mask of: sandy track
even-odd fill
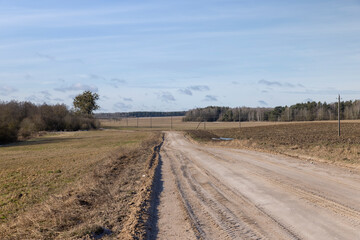
[[[161,152],[163,189],[158,207],[157,234],[151,238],[164,239],[341,239],[360,239],[360,176],[347,170],[334,167],[306,162],[291,158],[245,150],[205,147],[191,143],[180,133],[168,132]]]

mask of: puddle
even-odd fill
[[[234,139],[232,138],[225,138],[222,137],[218,138],[212,138],[212,140],[223,141],[230,141]]]

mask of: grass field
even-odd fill
[[[0,146],[0,223],[6,224],[21,215],[29,209],[48,200],[50,196],[61,195],[65,188],[72,186],[79,187],[78,185],[85,176],[92,181],[89,175],[104,162],[114,161],[118,158],[116,157],[126,153],[130,160],[126,161],[132,161],[130,157],[139,158],[142,162],[138,168],[139,172],[146,168],[145,163],[147,157],[140,157],[141,154],[145,154],[146,151],[151,151],[153,143],[144,143],[150,139],[159,139],[159,133],[140,131],[126,131],[107,130],[103,131],[94,131],[72,132],[51,133],[44,136],[23,142]],[[128,162],[129,168],[131,168],[131,162]],[[102,175],[102,169],[98,171]]]
[[[280,153],[307,159],[323,161],[359,168],[360,164],[360,121],[345,121],[341,124],[342,134],[338,138],[338,126],[336,122],[308,122],[267,126],[260,126],[251,128],[221,129],[215,129],[207,131],[197,131],[191,130],[187,131],[192,138],[201,142],[217,144],[234,147],[258,149],[267,151]],[[234,138],[234,141],[224,142],[217,142],[210,139],[214,137],[223,137]]]
[[[208,122],[204,123],[194,122],[183,122],[182,119],[184,117],[155,117],[151,118],[125,118],[117,120],[100,120],[101,126],[106,128],[123,129],[130,129],[137,130],[135,129],[148,130],[176,130],[205,129],[216,129],[235,128],[239,127],[239,122]],[[241,127],[251,127],[260,126],[275,125],[284,124],[284,122],[241,122]]]

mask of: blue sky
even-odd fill
[[[71,107],[73,97],[85,90],[97,92],[100,96],[100,112],[135,111],[164,111],[183,110],[211,105],[230,106],[272,107],[279,105],[289,105],[310,100],[333,102],[339,92],[344,100],[360,99],[360,2],[348,0],[330,1],[253,1],[231,0],[217,1],[213,0],[181,1],[76,1],[25,0],[5,1],[0,0],[0,100],[31,101],[37,103],[64,103]]]

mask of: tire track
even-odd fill
[[[269,235],[264,232],[259,225],[253,223],[260,222],[266,225],[269,230],[269,224],[277,225],[273,227],[270,237],[274,237],[274,235],[279,234],[278,239],[282,236],[286,236],[285,240],[286,239],[301,239],[298,233],[295,233],[291,226],[286,226],[283,224],[273,216],[260,207],[255,204],[245,196],[221,183],[222,181],[216,177],[207,170],[201,166],[194,163],[200,171],[204,172],[204,174],[208,176],[211,181],[211,185],[216,191],[214,194],[219,202],[226,204],[227,202],[232,204],[233,211],[237,213],[240,217],[242,221],[252,224],[256,230],[252,230],[259,233],[259,235]],[[267,219],[260,219],[259,215],[263,215],[261,217]],[[257,218],[253,219],[255,215]],[[247,211],[248,215],[245,215]],[[277,232],[278,230],[281,234]],[[241,209],[241,211],[238,210]]]
[[[172,160],[176,159],[181,160],[181,172],[177,174],[173,168],[174,175],[181,174],[186,182],[191,188],[198,201],[202,203],[204,211],[210,214],[211,220],[226,233],[221,235],[221,239],[268,239],[271,237],[278,236],[277,239],[300,239],[298,235],[293,232],[287,227],[283,225],[277,220],[262,209],[256,206],[243,196],[239,196],[225,186],[220,184],[220,181],[213,176],[207,171],[198,167],[195,163],[178,151],[171,149],[171,154],[173,154]],[[191,209],[192,204],[189,199],[183,192],[179,179],[178,185],[185,205],[190,212],[191,217],[195,223],[199,223],[199,220]],[[197,168],[197,173],[208,177],[209,181],[201,184],[196,178],[195,174],[190,173],[189,168],[189,163]],[[257,222],[264,222],[270,229],[269,224],[274,225],[270,235],[261,229]],[[200,230],[202,224],[195,224],[198,231],[203,232],[202,236],[206,238],[203,230]],[[244,208],[252,209],[247,211],[249,215],[245,214]],[[252,219],[252,215],[258,216],[256,220]],[[260,216],[267,219],[259,220]]]
[[[249,170],[251,175],[255,176],[259,178],[266,178],[267,181],[282,188],[286,191],[290,191],[294,194],[301,198],[305,199],[318,207],[320,207],[332,211],[332,213],[347,220],[355,227],[360,227],[360,211],[356,209],[338,201],[325,196],[325,194],[314,190],[312,186],[306,185],[301,185],[290,178],[286,176],[279,177],[277,173],[268,169],[264,168],[245,162],[241,163],[247,166],[247,169],[251,169],[256,168],[256,170],[252,171]],[[224,161],[224,157],[214,153],[210,153],[199,149],[199,150],[206,154],[208,154],[220,161]],[[234,161],[236,159],[231,159]]]
[[[181,133],[169,132],[161,153],[165,161],[169,162],[178,193],[179,202],[183,207],[194,230],[197,239],[322,239],[360,239],[360,235],[357,230],[360,226],[360,212],[357,208],[360,203],[356,199],[356,195],[348,197],[340,194],[351,192],[358,194],[355,187],[357,176],[350,175],[332,168],[325,169],[318,174],[313,174],[319,166],[299,164],[295,158],[287,162],[278,160],[268,154],[256,153],[247,153],[243,154],[234,150],[204,147],[190,143]],[[338,173],[346,177],[346,184],[335,185],[337,181],[342,183]],[[354,201],[354,205],[348,205]]]

